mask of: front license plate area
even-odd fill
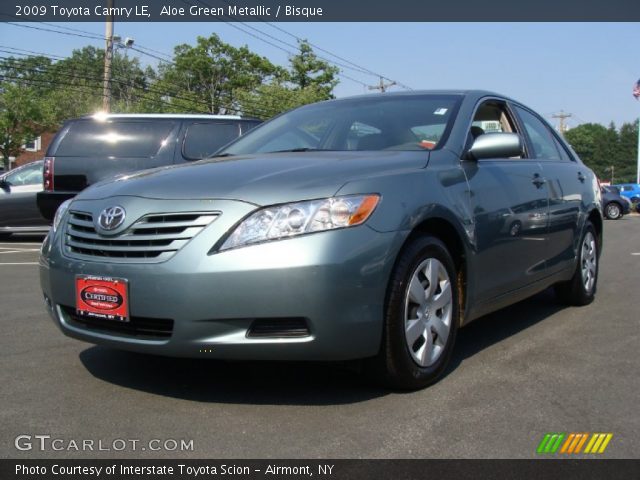
[[[81,317],[124,322],[129,322],[128,287],[128,282],[126,279],[109,277],[85,275],[77,275],[75,280],[76,284],[76,313]]]

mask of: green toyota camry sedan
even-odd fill
[[[438,379],[448,365],[459,328],[475,319],[553,286],[561,299],[572,305],[586,305],[594,299],[602,239],[601,197],[596,178],[558,134],[535,112],[514,100],[485,91],[414,91],[334,100],[301,107],[268,121],[222,149],[215,157],[185,165],[155,169],[94,185],[58,209],[52,228],[42,247],[39,272],[47,310],[64,334],[85,341],[139,352],[180,357],[275,360],[362,360],[363,368],[384,383],[399,388],[421,388]]]

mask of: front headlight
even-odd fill
[[[219,250],[225,250],[265,241],[286,238],[298,235],[335,229],[351,227],[364,223],[374,211],[381,197],[375,193],[368,195],[359,195],[335,197],[324,199],[292,203],[264,208],[255,212],[238,225]]]
[[[53,222],[52,227],[52,232],[54,235],[59,226],[73,199],[68,199],[61,204],[56,211]]]

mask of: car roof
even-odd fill
[[[231,120],[257,120],[252,118],[244,117],[237,115],[225,115],[203,114],[178,114],[172,113],[168,114],[162,113],[140,113],[130,114],[112,113],[108,114],[96,113],[96,114],[80,117],[80,119],[89,119],[100,120],[124,118],[142,118],[151,119],[155,118],[166,119],[184,119]]]
[[[447,96],[456,96],[467,97],[476,100],[486,97],[493,97],[520,104],[520,102],[504,95],[491,91],[475,89],[435,89],[433,90],[412,90],[392,92],[376,93],[371,93],[346,97],[328,100],[318,103],[348,102],[349,101],[360,101],[369,99],[418,96],[436,95]]]

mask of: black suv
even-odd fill
[[[65,200],[72,197],[90,185],[112,177],[140,170],[183,163],[208,157],[220,148],[260,123],[259,120],[226,115],[157,114],[98,114],[67,121],[51,143],[46,154],[43,176],[44,191],[37,195],[38,207],[45,218],[52,220],[58,206]]]

